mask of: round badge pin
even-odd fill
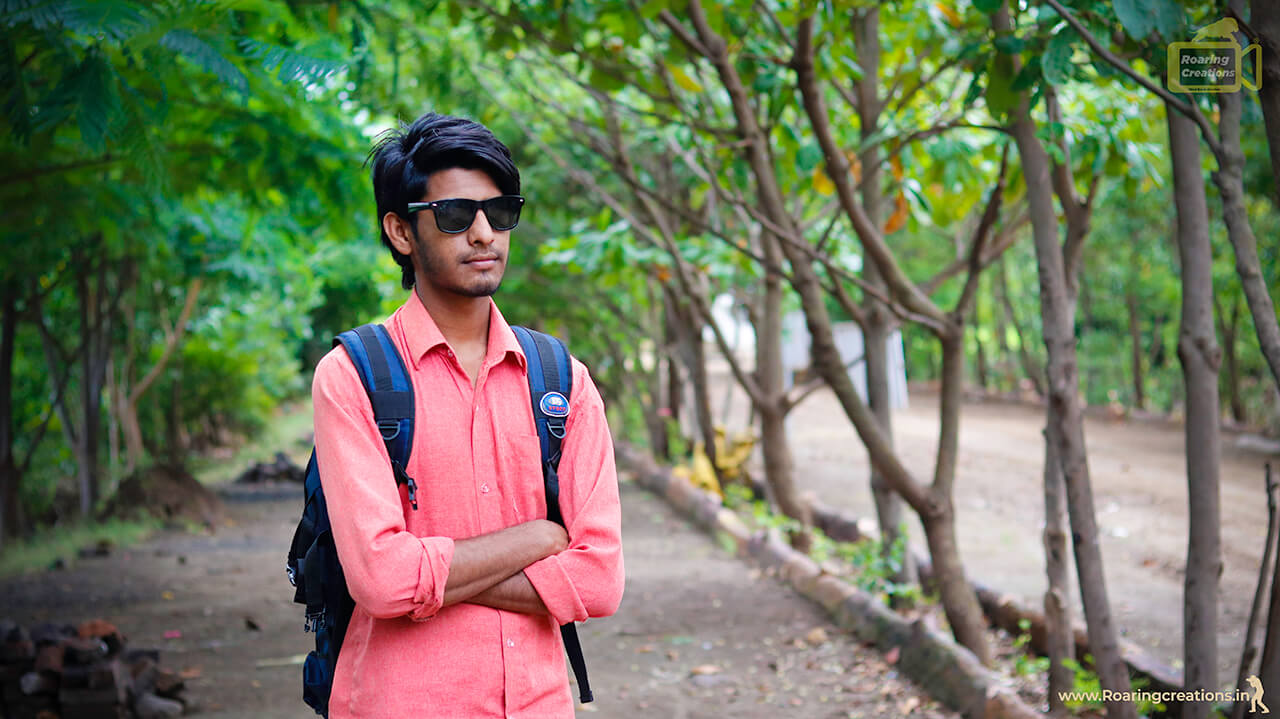
[[[546,392],[540,401],[540,408],[544,414],[550,417],[563,418],[568,416],[569,412],[569,404],[564,395],[558,392]]]

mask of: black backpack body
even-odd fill
[[[288,553],[287,575],[295,588],[294,601],[306,606],[304,631],[315,632],[315,647],[303,663],[303,698],[320,716],[328,717],[328,704],[338,657],[355,604],[349,592],[334,543],[314,449],[306,469],[304,509]],[[372,323],[342,333],[333,342],[344,346],[370,398],[376,424],[386,446],[397,485],[406,484],[412,512],[417,510],[416,481],[406,473],[414,432],[414,400],[412,384],[407,369],[384,326]],[[558,338],[521,327],[512,328],[526,356],[533,413],[540,444],[548,520],[564,525],[559,505],[558,466],[572,386],[572,368],[568,351]],[[570,623],[560,627],[567,655],[578,684],[582,703],[593,701],[575,625]]]

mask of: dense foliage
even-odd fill
[[[563,333],[590,363],[628,433],[652,424],[654,353],[664,346],[663,298],[675,291],[668,249],[638,236],[626,211],[601,199],[633,192],[594,143],[614,131],[637,162],[646,193],[688,216],[672,228],[680,254],[702,271],[707,295],[753,287],[765,273],[746,242],[752,218],[729,210],[714,186],[749,188],[748,171],[722,130],[730,112],[705,63],[692,59],[657,18],[669,3],[378,4],[274,1],[56,2],[11,0],[0,7],[0,69],[4,94],[0,186],[6,220],[0,258],[5,340],[1,370],[5,461],[27,519],[6,518],[5,532],[68,516],[78,501],[100,499],[138,463],[177,460],[259,428],[283,401],[306,392],[308,372],[336,331],[387,312],[401,300],[394,266],[378,244],[364,160],[373,134],[428,109],[469,115],[489,124],[516,151],[530,201],[502,296],[508,318]],[[984,26],[988,2],[899,2],[884,13],[882,83],[902,90],[878,142],[890,153],[884,226],[905,272],[921,284],[960,257],[997,176],[1007,142],[999,130],[1004,90],[1057,87],[1064,119],[1046,127],[1072,141],[1077,183],[1100,176],[1077,323],[1086,400],[1177,413],[1182,392],[1176,358],[1178,271],[1160,103],[1092,59],[1080,39],[1049,13],[1005,50],[1037,58],[1022,76],[1009,78]],[[837,212],[817,141],[803,119],[785,52],[801,6],[739,2],[713,7],[708,20],[735,44],[799,215],[849,274],[863,266],[853,230]],[[971,382],[997,392],[1027,390],[1043,369],[1034,256],[1017,238],[982,279],[965,341]],[[1276,401],[1223,236],[1215,237],[1224,411],[1246,425],[1276,425]],[[1265,274],[1280,272],[1280,231],[1257,109],[1247,101],[1244,123],[1250,199]],[[848,91],[861,72],[844,16],[856,2],[814,5],[824,20],[817,56],[832,99]],[[908,376],[917,381],[935,379],[941,369],[933,336],[906,322]],[[1030,231],[1017,218],[1021,178],[1014,162],[1002,228],[1022,238]],[[933,300],[948,307],[962,292],[960,275],[935,285]],[[1082,1],[1074,4],[1099,29],[1124,20]],[[836,129],[851,154],[867,145],[852,119]],[[1186,13],[1178,28],[1213,20],[1219,10],[1207,3]],[[139,429],[140,446],[129,448],[130,422]]]

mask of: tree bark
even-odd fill
[[[1067,543],[1067,510],[1066,489],[1061,467],[1053,442],[1049,440],[1047,428],[1057,422],[1050,409],[1046,414],[1044,481],[1045,526],[1043,537],[1046,561],[1047,590],[1044,599],[1046,642],[1047,655],[1050,660],[1048,690],[1048,701],[1051,714],[1062,715],[1066,709],[1062,693],[1071,690],[1074,684],[1075,674],[1065,661],[1075,659],[1074,633],[1071,612],[1070,562]]]
[[[1014,137],[1022,164],[1032,221],[1039,276],[1042,323],[1049,364],[1048,373],[1049,401],[1055,422],[1048,427],[1049,441],[1054,444],[1065,478],[1075,557],[1089,634],[1101,687],[1116,693],[1131,691],[1127,669],[1121,657],[1107,593],[1085,446],[1074,329],[1074,312],[1064,248],[1059,242],[1058,222],[1054,208],[1049,158],[1037,135],[1025,91],[1011,114]],[[1137,719],[1133,703],[1114,700],[1105,702],[1110,719]],[[1013,32],[1007,6],[996,12],[994,26],[998,36]]]
[[[1016,312],[1011,299],[1008,285],[1006,264],[1003,259],[998,264],[996,277],[997,296],[1003,308],[1005,317],[1013,330],[1018,344],[1018,357],[1024,378],[1028,380],[1037,396],[1044,397],[1046,393],[1044,386],[1044,371],[1032,355],[1028,342],[1027,336],[1018,320]]]
[[[173,326],[165,328],[166,342],[161,354],[141,380],[126,390],[121,391],[123,402],[119,412],[126,448],[126,459],[125,474],[130,474],[141,465],[145,453],[139,417],[139,403],[167,365],[174,351],[179,347],[186,330],[186,326],[195,307],[203,282],[202,278],[196,277],[188,287],[182,309]]]
[[[14,456],[13,383],[13,365],[18,317],[17,309],[18,293],[18,282],[7,278],[0,287],[0,550],[5,544],[7,539],[18,536],[23,529],[22,509],[19,492],[22,476]]]
[[[862,326],[868,403],[889,445],[893,447],[893,432],[888,344],[894,324],[889,308],[871,294],[866,294]],[[879,37],[879,9],[874,6],[854,15],[853,26],[857,58],[864,72],[856,87],[861,136],[865,142],[879,132],[883,103],[880,97],[878,77],[881,53]],[[873,463],[871,470],[870,484],[882,539],[881,552],[887,557],[900,542],[905,546],[903,508],[901,500]],[[858,157],[862,170],[861,197],[867,217],[874,226],[881,227],[884,204],[880,143],[868,142],[867,147]],[[915,583],[918,579],[911,551],[904,551],[894,582]],[[863,266],[863,275],[871,287],[884,291],[888,287],[872,261]]]
[[[1273,200],[1280,206],[1280,5],[1272,0],[1252,0],[1250,25],[1258,35],[1257,39],[1262,48],[1262,76],[1258,96],[1264,120],[1276,196]]]
[[[793,267],[793,283],[801,299],[811,337],[813,365],[831,387],[866,446],[873,465],[920,516],[938,576],[941,601],[955,637],[986,666],[993,660],[985,634],[985,622],[977,598],[966,579],[955,539],[954,506],[951,500],[964,365],[962,321],[946,316],[900,271],[879,229],[870,222],[853,191],[848,163],[832,137],[828,112],[818,89],[813,61],[812,18],[802,19],[792,66],[796,70],[803,106],[822,148],[826,166],[844,210],[854,226],[866,254],[870,256],[895,299],[930,322],[941,343],[943,352],[943,391],[939,448],[933,484],[926,489],[903,467],[875,417],[856,392],[835,345],[821,286],[810,262],[789,243],[782,244]],[[715,64],[735,100],[735,113],[749,145],[749,158],[762,188],[764,204],[776,211],[782,206],[776,176],[771,174],[766,139],[746,106],[744,89],[725,58],[722,39],[718,39]],[[962,306],[954,317],[964,317]]]
[[[1233,421],[1239,424],[1245,423],[1247,419],[1245,407],[1240,389],[1240,377],[1236,341],[1239,325],[1239,314],[1240,306],[1238,298],[1233,296],[1231,300],[1231,309],[1227,318],[1219,305],[1214,307],[1222,343],[1225,374],[1224,382]]]
[[[1208,213],[1201,170],[1200,138],[1194,123],[1171,108],[1167,109],[1182,283],[1181,319],[1177,352],[1182,366],[1187,407],[1184,425],[1189,499],[1189,537],[1184,585],[1184,688],[1188,691],[1217,689],[1217,597],[1221,570],[1219,462],[1220,457],[1218,373],[1221,354],[1216,339],[1213,304],[1212,263]],[[1213,705],[1210,701],[1182,703],[1183,719],[1206,719]]]
[[[1133,406],[1139,409],[1145,409],[1145,402],[1143,359],[1138,301],[1136,291],[1131,287],[1127,287],[1125,292],[1131,347],[1131,372],[1134,396],[1133,401]]]
[[[1241,147],[1241,129],[1242,100],[1239,93],[1223,93],[1218,96],[1220,113],[1219,128],[1220,150],[1217,157],[1219,168],[1213,175],[1213,179],[1220,192],[1223,204],[1223,214],[1236,260],[1236,268],[1253,320],[1260,348],[1266,360],[1277,388],[1280,389],[1280,326],[1268,287],[1269,279],[1263,276],[1257,250],[1257,241],[1251,225],[1245,200],[1243,181],[1244,157]]]

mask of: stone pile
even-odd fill
[[[0,620],[0,717],[7,719],[165,719],[182,715],[186,707],[181,697],[184,682],[181,676],[159,667],[159,650],[129,648],[119,630],[102,620],[89,621],[78,626],[45,624],[28,629],[6,620]]]

